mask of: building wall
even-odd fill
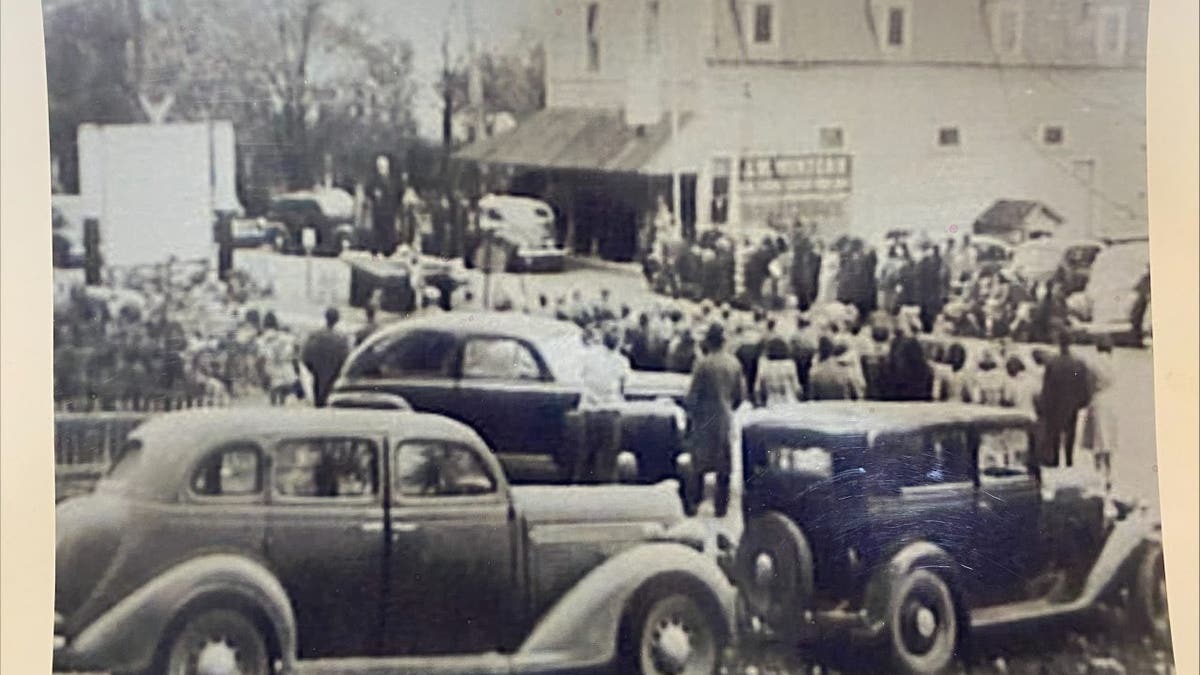
[[[874,0],[850,4],[842,0],[774,0],[779,40],[772,46],[738,44],[728,0],[660,0],[663,52],[655,56],[646,49],[645,0],[598,0],[601,66],[595,72],[587,68],[586,34],[587,0],[549,0],[540,29],[547,42],[548,106],[638,110],[665,109],[673,81],[679,107],[695,114],[681,134],[677,154],[664,149],[646,171],[665,174],[673,168],[701,174],[713,154],[841,151],[853,155],[854,185],[849,217],[853,231],[869,236],[900,226],[940,232],[953,225],[964,229],[997,198],[1040,199],[1067,219],[1064,234],[1142,234],[1146,232],[1145,83],[1145,0],[989,0]],[[877,32],[882,10],[898,2],[911,12],[911,44],[898,52],[882,50]],[[1020,49],[1014,54],[996,53],[991,14],[998,7],[1018,7],[1021,13]],[[1123,8],[1125,44],[1119,57],[1096,52],[1098,24],[1107,8]],[[819,128],[842,127],[846,145],[840,150],[819,147]],[[938,128],[957,126],[961,144],[950,149],[937,146]],[[1059,147],[1041,143],[1044,125],[1062,125],[1066,137]],[[707,215],[706,180],[700,176],[697,213]],[[751,30],[744,14],[742,32]]]
[[[1083,235],[1090,228],[1096,236],[1146,232],[1144,93],[1144,75],[1140,70],[1028,69],[894,65],[889,67],[835,66],[799,70],[770,68],[714,70],[704,94],[708,102],[679,140],[695,154],[845,152],[853,157],[852,228],[865,235],[903,226],[938,231],[954,225],[964,229],[997,198],[1038,199],[1068,219],[1063,231]],[[841,150],[820,147],[820,127],[841,127],[845,145]],[[1061,146],[1044,146],[1041,136],[1045,125],[1062,126],[1065,140]],[[956,147],[939,147],[938,129],[957,126],[961,143]],[[1094,161],[1090,188],[1086,167],[1075,162]]]

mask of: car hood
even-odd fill
[[[516,486],[512,488],[513,501],[518,513],[531,525],[546,524],[577,524],[622,522],[670,525],[683,521],[684,515],[676,484],[671,480],[656,485],[540,486]],[[647,530],[647,538],[655,533]]]

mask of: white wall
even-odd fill
[[[1146,231],[1144,124],[1144,75],[1138,70],[1001,70],[993,68],[888,65],[816,67],[802,70],[768,68],[715,71],[706,93],[710,103],[679,141],[685,145],[705,146],[714,151],[817,152],[820,126],[841,126],[854,164],[853,228],[868,234],[902,226],[942,231],[951,224],[965,227],[996,198],[1040,199],[1068,219],[1068,229],[1083,233],[1090,219],[1095,235]],[[1041,145],[1041,127],[1060,123],[1066,130],[1066,142],[1060,148]],[[938,148],[936,135],[940,126],[958,126],[962,143],[958,148]],[[1075,160],[1095,160],[1095,176],[1091,191],[1073,173]],[[747,80],[751,86],[749,104],[740,104]]]

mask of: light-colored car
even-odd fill
[[[562,271],[565,260],[563,249],[557,244],[553,209],[543,201],[527,197],[489,194],[481,198],[478,205],[478,230],[468,233],[466,245],[465,260],[468,266],[485,267],[483,256],[486,249],[485,242],[490,238],[497,246],[497,250],[504,257],[508,271]]]
[[[306,660],[323,672],[456,673],[552,673],[615,666],[622,673],[716,673],[724,647],[733,636],[736,592],[685,516],[673,485],[511,486],[493,453],[470,428],[444,417],[413,412],[339,409],[225,410],[172,412],[148,420],[131,433],[124,450],[92,494],[62,501],[56,511],[55,669],[159,673],[293,673]]]
[[[1122,335],[1135,332],[1131,322],[1136,304],[1139,300],[1139,286],[1149,272],[1150,254],[1148,241],[1132,241],[1112,245],[1096,256],[1088,284],[1083,292],[1090,315],[1087,329],[1089,333],[1097,334]],[[1142,334],[1150,334],[1151,317],[1148,306],[1142,317]]]

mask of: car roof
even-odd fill
[[[743,428],[787,428],[833,436],[911,432],[934,427],[959,424],[1004,425],[1026,424],[1034,420],[1031,415],[1018,409],[958,403],[888,402],[864,401],[817,401],[758,409],[746,413],[742,420]]]
[[[224,444],[259,438],[388,434],[390,443],[407,438],[435,438],[475,445],[482,444],[477,434],[464,424],[438,415],[408,411],[359,409],[246,407],[199,409],[154,415],[129,434],[143,443],[135,480],[150,484],[147,490],[168,497],[177,489],[181,471],[189,471],[194,462],[211,450]]]
[[[439,314],[401,320],[376,332],[381,337],[420,329],[442,331],[464,337],[472,335],[496,335],[538,341],[542,339],[556,339],[582,335],[581,329],[572,323],[551,318],[533,316],[511,312],[448,312]]]

